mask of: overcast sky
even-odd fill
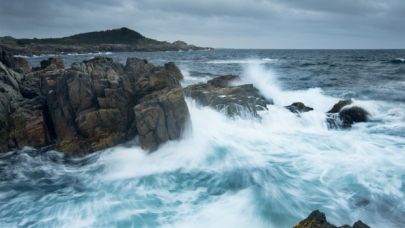
[[[405,48],[405,0],[199,0],[54,0],[0,0],[0,36],[9,35],[18,38],[33,38],[62,37],[79,33],[125,27],[132,29],[150,38],[172,42],[178,40],[199,46],[221,48],[298,48],[302,49],[325,48]]]

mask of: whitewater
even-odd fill
[[[377,82],[372,79],[354,88],[344,82],[348,67],[340,69],[342,75],[333,86],[319,86],[315,75],[325,67],[322,61],[311,60],[316,69],[312,69],[313,75],[309,77],[307,59],[283,59],[282,55],[273,56],[257,53],[255,58],[249,52],[235,59],[233,51],[212,51],[211,55],[201,51],[189,53],[138,54],[157,64],[172,59],[179,65],[185,77],[182,86],[206,81],[225,72],[241,74],[241,84],[251,83],[268,99],[273,99],[275,105],[268,105],[268,110],[258,112],[262,119],[252,117],[230,118],[208,107],[201,107],[193,100],[186,98],[191,117],[180,140],[168,142],[152,153],[142,150],[137,139],[122,145],[78,158],[58,153],[49,148],[25,148],[0,155],[0,227],[233,227],[292,227],[317,209],[325,213],[329,222],[339,226],[361,220],[372,227],[402,227],[405,222],[405,107],[399,86],[404,85],[404,80],[396,78],[379,83],[378,92],[366,92],[362,88],[372,91]],[[348,96],[355,98],[353,104],[362,107],[371,114],[370,122],[354,124],[352,130],[328,130],[325,113],[341,99]],[[315,110],[297,115],[282,107],[294,102],[302,102]],[[297,84],[289,81],[294,75],[310,78]],[[65,63],[89,56],[66,56]],[[390,63],[393,71],[403,70],[403,66],[398,63]],[[124,58],[123,54],[109,54],[108,58]],[[292,64],[296,73],[286,75]],[[333,72],[323,72],[332,78],[336,77]],[[28,61],[38,61],[36,56]]]

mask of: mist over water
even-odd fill
[[[404,65],[384,62],[391,69],[379,69],[380,64],[372,63],[376,70],[368,72],[351,67],[351,61],[342,67],[338,80],[329,80],[338,76],[334,70],[323,75],[323,81],[337,81],[331,86],[319,86],[318,71],[322,71],[324,64],[311,70],[295,62],[322,62],[334,51],[324,54],[325,59],[317,60],[321,56],[305,52],[297,56],[288,51],[279,53],[257,52],[255,57],[250,51],[211,51],[213,52],[151,53],[136,53],[131,55],[147,59],[157,64],[172,61],[179,65],[185,77],[183,85],[204,82],[221,74],[241,74],[241,83],[253,83],[266,98],[273,99],[275,105],[269,105],[267,111],[260,111],[261,121],[254,118],[229,118],[209,108],[202,108],[192,100],[187,100],[191,116],[189,127],[184,131],[182,140],[168,142],[151,155],[139,148],[136,139],[129,143],[79,158],[73,158],[45,148],[41,150],[26,148],[0,155],[0,227],[292,227],[314,210],[318,209],[326,214],[328,221],[336,225],[351,224],[360,219],[372,227],[402,227],[405,222],[405,104],[401,101],[403,94],[398,89],[404,78],[392,80],[385,77],[402,77],[383,73],[403,69]],[[327,130],[325,114],[338,100],[350,95],[355,99],[354,105],[363,107],[373,115],[369,123],[358,123],[350,130]],[[282,107],[299,101],[315,109],[311,112],[295,115]],[[123,53],[113,53],[108,56],[125,63]],[[391,84],[400,84],[390,88],[389,95],[381,92],[379,100],[373,98]],[[374,79],[369,81],[353,77],[367,74]],[[362,53],[362,58],[382,58],[386,53],[371,57]],[[369,68],[368,61],[362,61],[359,68]],[[328,60],[332,64],[337,64],[339,56]],[[289,74],[290,69],[285,67],[294,65],[295,73]],[[340,55],[358,56],[358,53],[348,52]],[[65,56],[65,63],[77,56]],[[371,93],[364,93],[364,88],[369,88]],[[376,84],[377,74],[382,79]]]

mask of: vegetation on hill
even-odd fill
[[[85,33],[77,34],[72,36],[60,38],[49,38],[39,39],[35,38],[31,39],[18,39],[8,36],[0,37],[0,42],[4,44],[15,46],[25,46],[33,44],[43,44],[64,45],[85,46],[89,46],[103,44],[127,44],[134,45],[157,44],[162,44],[163,42],[158,41],[145,37],[139,33],[124,27],[123,28],[103,31],[97,31]]]

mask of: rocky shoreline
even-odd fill
[[[30,69],[26,58],[14,57],[11,53],[0,51],[0,99],[2,106],[0,110],[1,141],[0,152],[5,152],[26,146],[41,147],[55,144],[56,151],[81,154],[106,149],[133,139],[138,135],[141,147],[154,152],[161,143],[179,138],[189,118],[189,112],[185,100],[185,96],[195,99],[199,105],[212,107],[230,117],[254,117],[261,119],[258,112],[273,104],[273,100],[266,100],[252,84],[234,85],[240,80],[238,76],[232,75],[221,76],[204,83],[191,85],[183,89],[179,81],[183,79],[183,75],[173,62],[167,63],[163,66],[157,66],[137,58],[128,58],[125,65],[106,57],[99,57],[86,61],[73,63],[71,67],[66,69],[60,57],[43,60],[40,67]],[[348,129],[355,123],[368,121],[370,114],[360,107],[352,106],[353,100],[341,100],[325,115],[326,123],[329,129]],[[296,115],[314,110],[300,102],[284,107]]]
[[[260,110],[267,110],[267,105],[273,105],[273,100],[266,100],[252,84],[236,85],[240,80],[238,76],[232,75],[221,76],[204,83],[191,85],[183,89],[179,81],[183,79],[182,73],[172,61],[161,66],[156,66],[146,60],[135,58],[128,58],[125,65],[106,57],[99,57],[86,61],[73,63],[71,67],[66,69],[61,58],[51,58],[42,62],[40,68],[30,69],[23,58],[14,57],[9,53],[2,51],[0,55],[0,135],[0,152],[7,152],[14,149],[28,146],[40,148],[50,146],[57,151],[75,155],[81,155],[109,148],[133,139],[138,135],[140,146],[144,149],[153,151],[166,141],[179,139],[191,117],[184,97],[190,97],[202,106],[208,106],[230,117],[239,117],[254,116],[260,120]],[[369,115],[364,109],[352,105],[353,100],[341,100],[324,116],[330,129],[340,128],[345,129],[357,122],[368,121]],[[325,214],[314,210],[307,218],[299,222],[294,228],[304,227],[311,228],[338,228],[338,227],[327,222]],[[297,115],[314,110],[297,101],[285,108]],[[371,228],[359,220],[353,226],[345,225],[340,228]]]
[[[36,55],[36,56],[43,55],[48,55],[52,54],[56,55],[67,54],[86,54],[90,53],[111,52],[154,52],[177,51],[184,51],[209,50],[213,50],[213,48],[207,47],[199,47],[192,45],[190,45],[182,41],[177,41],[172,43],[166,42],[162,42],[162,44],[148,44],[140,45],[118,44],[103,44],[84,47],[80,46],[62,45],[45,45],[33,44],[28,46],[22,47],[16,47],[0,43],[0,49],[8,52],[14,55],[26,56],[30,57]]]

